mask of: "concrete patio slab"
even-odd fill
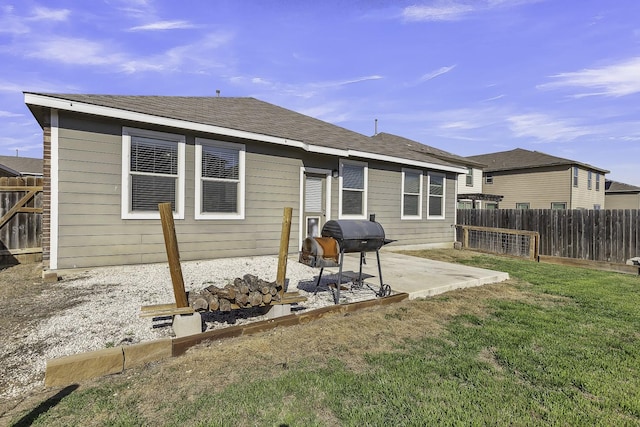
[[[380,252],[382,272],[384,283],[390,285],[393,292],[404,292],[409,294],[409,299],[423,298],[443,293],[452,290],[500,282],[509,279],[508,273],[415,257],[384,250]],[[375,253],[366,253],[367,264],[363,265],[364,280],[376,291],[380,288],[377,263]],[[345,254],[343,270],[350,276],[359,271],[359,254]],[[326,273],[337,274],[339,268],[326,268]]]

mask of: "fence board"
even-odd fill
[[[42,191],[43,179],[32,177],[25,178],[3,177],[0,180],[0,218],[9,213],[13,214],[6,218],[6,223],[0,226],[0,250],[18,252],[26,249],[41,248],[42,220],[42,210],[43,202]],[[21,208],[15,207],[31,190],[35,193],[28,199]]]
[[[463,225],[535,231],[539,233],[541,241],[539,248],[541,255],[618,263],[625,263],[627,259],[640,255],[640,210],[594,210],[590,211],[578,210],[517,210],[513,209],[495,210],[475,210],[458,210],[458,225]]]

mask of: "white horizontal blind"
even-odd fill
[[[444,178],[439,175],[429,175],[429,216],[444,216]]]
[[[364,167],[359,165],[343,164],[342,171],[343,176],[342,177],[342,214],[347,215],[363,215],[364,184]]]
[[[202,145],[202,204],[201,209],[203,213],[234,213],[238,212],[238,204],[240,177],[239,168],[240,164],[239,155],[239,150],[225,147]]]
[[[322,196],[323,182],[322,178],[316,177],[309,177],[309,175],[306,179],[305,198],[305,212],[322,212]]]
[[[176,210],[176,192],[178,176],[178,146],[177,142],[164,141],[145,137],[131,136],[130,166],[131,188],[130,211],[157,211],[159,203],[171,202],[172,210]]]
[[[420,173],[404,172],[404,184],[403,207],[403,214],[406,216],[419,216],[420,184]]]

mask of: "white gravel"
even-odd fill
[[[44,294],[63,291],[80,294],[81,302],[70,309],[58,313],[29,331],[25,331],[22,337],[14,343],[3,343],[3,357],[16,359],[9,365],[21,367],[5,373],[11,385],[5,390],[0,390],[0,399],[17,397],[31,390],[42,386],[47,360],[60,357],[114,346],[131,344],[171,336],[173,332],[170,326],[153,327],[151,318],[139,318],[140,306],[174,302],[173,290],[168,264],[162,263],[141,265],[96,268],[62,274],[62,279]],[[198,291],[212,283],[218,286],[222,286],[245,274],[252,274],[268,281],[275,281],[278,261],[276,256],[234,258],[185,262],[181,263],[186,291]],[[298,291],[309,300],[298,305],[302,311],[333,304],[333,294],[328,290],[327,283],[335,283],[337,276],[324,272],[318,295],[313,295],[319,269],[312,269],[289,258],[287,269],[288,291]],[[212,314],[205,317],[207,329],[220,328],[264,319],[264,316],[247,317],[249,311],[235,310],[226,315]],[[353,289],[341,292],[341,302],[351,302],[375,298],[375,292],[365,286],[360,289]],[[25,348],[24,343],[35,350],[31,352],[17,351],[19,347]]]

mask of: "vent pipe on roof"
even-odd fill
[[[377,128],[378,130],[378,119],[376,119],[378,118],[374,119],[374,136],[377,135],[378,132]]]

